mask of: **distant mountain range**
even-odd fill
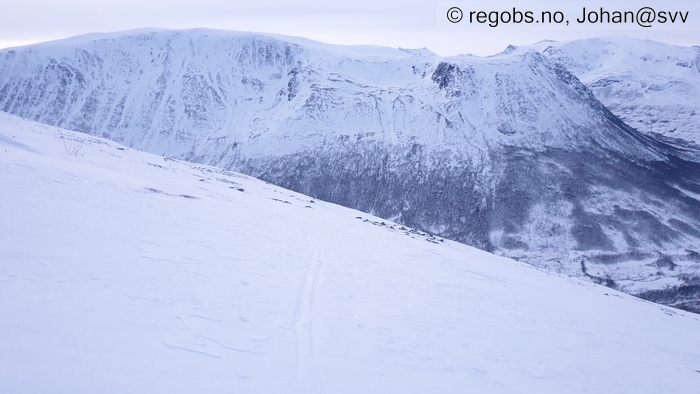
[[[700,144],[700,46],[684,47],[665,44],[649,40],[642,40],[623,37],[613,37],[561,42],[544,42],[516,49],[520,51],[537,50],[549,59],[562,65],[579,78],[605,106],[629,125],[644,133],[650,133],[695,144]],[[517,50],[511,46],[507,52]]]
[[[700,308],[700,154],[688,143],[666,143],[632,128],[615,115],[635,117],[634,123],[672,124],[676,131],[657,128],[648,131],[692,136],[696,116],[678,106],[667,119],[659,112],[647,120],[639,103],[627,109],[600,102],[616,95],[601,93],[603,70],[620,70],[614,64],[583,72],[599,59],[582,65],[568,65],[565,55],[580,59],[573,49],[587,44],[541,44],[529,50],[515,48],[491,57],[462,56],[443,58],[425,50],[405,50],[366,46],[334,46],[297,38],[207,30],[169,31],[149,30],[87,36],[0,51],[0,110],[37,121],[108,138],[148,152],[239,171],[323,200],[334,202],[549,269],[571,274],[691,310]],[[668,48],[668,62],[681,62],[693,49]],[[604,53],[606,46],[593,39],[584,53]],[[676,67],[664,64],[646,67],[634,81],[646,79],[642,73]],[[620,39],[638,46],[655,45],[659,54],[664,45]],[[678,67],[691,73],[698,62]],[[672,100],[655,99],[654,103],[673,104]]]

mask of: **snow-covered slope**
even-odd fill
[[[533,50],[484,58],[469,56],[442,58],[428,52],[372,47],[333,46],[296,38],[210,30],[146,31],[83,36],[0,52],[0,110],[43,122],[108,138],[150,152],[247,173],[288,188],[537,265],[608,284],[635,294],[672,287],[675,293],[667,303],[693,308],[700,297],[700,166],[697,152],[668,146],[631,129],[611,113],[567,70]]]
[[[518,49],[523,50],[537,50],[548,58],[561,64],[574,74],[591,89],[595,96],[613,112],[631,126],[644,133],[657,133],[664,136],[700,144],[700,46],[688,47],[676,46],[653,41],[621,37],[610,37],[561,42],[543,42]]]
[[[700,317],[643,301],[601,286],[553,275],[514,261],[424,233],[217,168],[163,158],[125,148],[111,141],[0,115],[0,345],[0,391],[4,393],[40,392],[297,393],[447,393],[478,392],[501,393],[695,393],[700,382]]]

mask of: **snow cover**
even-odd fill
[[[643,132],[654,133],[691,142],[700,145],[700,47],[685,47],[621,36],[603,38],[597,38],[559,42],[545,41],[517,49],[509,48],[508,52],[517,52],[535,50],[564,66],[590,88],[602,103],[631,126]]]
[[[594,81],[591,90],[611,72],[646,54],[652,59],[631,71],[645,82],[652,71],[685,79],[687,67],[674,64],[699,65],[689,55],[695,48],[679,48],[633,40],[588,41],[569,45],[574,49],[557,58],[556,43],[542,43],[538,52],[513,48],[500,55],[483,58],[468,56],[443,58],[428,51],[324,44],[301,38],[204,29],[172,30],[144,30],[90,35],[0,51],[0,111],[110,139],[154,154],[240,171],[301,192],[358,209],[562,273],[605,281],[635,294],[677,286],[678,293],[700,281],[700,166],[696,149],[678,150],[630,129],[604,107],[584,85],[561,66],[567,53],[583,62],[564,66]],[[698,302],[694,295],[673,300],[674,306]],[[690,95],[681,100],[693,112],[698,95]],[[619,64],[597,53],[612,54]],[[639,47],[628,56],[626,46]],[[671,108],[668,113],[687,113]]]
[[[432,237],[356,211],[320,201],[232,172],[138,152],[109,141],[0,114],[0,393],[168,392],[245,393],[454,393],[458,392],[501,393],[696,393],[700,383],[700,317],[660,306],[596,285],[550,274],[520,263],[453,242]]]
[[[327,44],[298,37],[204,29],[179,30],[143,29],[123,32],[92,34],[0,51],[0,110],[44,123],[104,137],[147,152],[225,167],[239,157],[246,159],[301,153],[311,148],[332,146],[340,141],[373,142],[389,145],[422,144],[436,151],[451,149],[479,161],[492,146],[527,146],[535,149],[579,147],[600,139],[616,149],[633,151],[637,158],[650,156],[648,151],[638,149],[618,133],[605,132],[599,103],[539,54],[517,52],[489,57],[461,56],[444,58],[427,51],[414,51],[366,45],[347,46]]]

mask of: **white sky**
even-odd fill
[[[682,45],[700,45],[700,1],[694,0],[559,0],[502,0],[481,2],[458,0],[354,0],[338,2],[315,0],[258,0],[242,2],[233,0],[100,0],[24,0],[2,5],[2,22],[0,26],[0,48],[27,44],[94,32],[106,32],[148,27],[177,29],[203,27],[219,29],[263,32],[300,36],[324,42],[343,44],[368,44],[412,48],[426,47],[442,55],[469,54],[488,55],[502,51],[508,44],[525,45],[545,39],[565,40],[595,36],[624,35]],[[452,6],[459,6],[467,15],[469,11],[511,10],[564,11],[571,21],[583,14],[582,7],[597,9],[603,6],[611,10],[634,11],[650,3],[658,10],[689,12],[688,22],[681,24],[636,28],[614,26],[606,24],[560,27],[521,24],[495,28],[468,24],[464,20],[457,24],[447,23],[446,12]]]

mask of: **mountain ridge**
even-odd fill
[[[639,133],[616,117],[566,68],[533,51],[481,58],[466,56],[445,58],[390,49],[333,47],[336,52],[247,34],[200,31],[167,31],[89,41],[87,46],[54,46],[56,53],[33,47],[0,52],[0,110],[47,123],[102,136],[153,153],[236,170],[323,200],[338,203],[543,267],[605,283],[635,294],[677,286],[694,286],[700,267],[693,257],[700,249],[700,166],[691,148],[685,151]],[[665,258],[673,262],[656,268],[656,262]]]
[[[663,136],[673,142],[683,142],[692,144],[697,148],[700,141],[700,114],[697,110],[700,91],[700,48],[672,45],[650,40],[635,39],[623,36],[556,42],[544,42],[509,50],[514,51],[536,51],[567,68],[587,85],[601,102],[631,126],[643,132]]]

